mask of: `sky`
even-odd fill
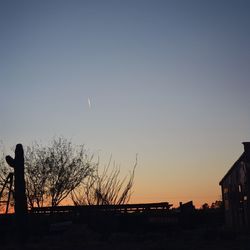
[[[250,2],[246,0],[189,0],[108,0],[104,1],[50,0],[25,0],[21,1],[2,0],[0,6],[0,140],[9,153],[16,143],[30,145],[35,139],[46,144],[54,136],[62,136],[71,140],[75,144],[85,144],[86,148],[100,157],[103,164],[111,155],[126,176],[131,170],[138,153],[138,165],[136,171],[134,189],[131,202],[154,202],[167,201],[175,205],[192,199],[197,207],[206,202],[210,203],[221,198],[219,182],[243,151],[242,141],[250,141],[250,15]]]

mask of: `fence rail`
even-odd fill
[[[137,204],[133,204],[111,205],[95,205],[73,206],[68,206],[46,207],[39,207],[41,208],[36,207],[31,209],[29,213],[38,214],[48,214],[63,213],[67,214],[68,213],[74,213],[95,212],[99,212],[97,211],[108,212],[128,213],[139,212],[165,212],[169,210],[172,205],[167,202],[163,202],[159,203],[155,203]]]

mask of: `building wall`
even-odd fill
[[[221,184],[223,201],[224,201],[225,211],[225,219],[227,226],[237,229],[249,228],[250,224],[250,220],[249,201],[250,197],[249,192],[249,185],[248,180],[250,180],[249,175],[249,164],[241,160],[223,180]]]

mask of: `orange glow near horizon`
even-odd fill
[[[217,200],[220,200],[220,195],[219,193],[212,196],[197,197],[197,198],[190,197],[190,198],[183,196],[178,196],[169,198],[165,198],[162,196],[155,196],[141,195],[136,193],[132,194],[131,198],[128,203],[130,204],[151,203],[167,202],[171,204],[176,208],[180,206],[180,202],[185,203],[191,201],[193,201],[193,205],[198,209],[199,208],[205,203],[206,203],[210,206],[211,204]],[[60,205],[62,206],[73,205],[73,203],[71,199],[70,198],[66,198],[66,199],[62,201]]]
[[[206,203],[210,206],[213,202],[220,199],[213,199],[213,197],[210,197],[206,199],[203,198],[199,199],[200,198],[194,199],[183,199],[179,198],[163,199],[159,199],[144,197],[131,197],[129,204],[130,203],[154,203],[163,202],[167,202],[173,205],[174,209],[175,208],[179,207],[180,203],[180,202],[185,203],[191,201],[193,201],[193,205],[198,209],[199,208],[205,203]]]

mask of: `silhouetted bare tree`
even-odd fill
[[[5,154],[1,146],[0,168],[0,192],[1,192],[7,177],[9,173],[9,172],[13,172],[7,165],[5,159]],[[6,204],[1,202],[3,201],[7,201],[8,197],[8,188],[5,188],[1,194],[0,201],[0,213],[3,212],[5,212],[5,208]],[[10,198],[11,204],[10,202],[10,207],[12,207],[14,206],[13,199],[13,195],[11,194]]]
[[[60,204],[70,193],[82,183],[85,178],[93,174],[97,165],[93,161],[93,155],[89,156],[85,150],[83,145],[77,147],[72,145],[72,143],[63,138],[57,138],[52,141],[51,145],[46,147],[35,144],[31,147],[27,148],[25,157],[26,167],[26,175],[27,195],[30,206],[43,206],[45,202],[47,205],[56,206]]]
[[[45,205],[43,204],[47,201],[46,199],[48,195],[48,190],[47,179],[50,174],[50,170],[46,164],[46,160],[50,157],[46,148],[36,143],[31,146],[26,148],[25,157],[25,161],[26,183],[26,190],[28,201],[29,206],[32,207],[36,206],[41,207]]]
[[[49,146],[43,146],[33,142],[33,145],[25,149],[25,169],[26,193],[29,207],[34,207],[36,206],[41,207],[45,205],[57,206],[76,188],[82,183],[85,178],[91,175],[96,171],[97,163],[94,163],[93,156],[88,154],[83,145],[77,146],[73,146],[71,142],[61,137],[52,140]],[[0,190],[11,169],[6,166],[4,157],[1,157],[0,164]]]
[[[93,205],[99,205],[120,204],[124,204],[128,202],[131,196],[132,187],[133,187],[135,171],[137,164],[137,156],[136,161],[130,174],[129,177],[121,179],[120,174],[120,168],[115,165],[114,163],[111,169],[111,159],[106,167],[104,167],[103,171],[99,172],[100,169],[96,169],[95,173],[92,175],[90,175],[86,178],[84,183],[78,189],[72,190],[71,195],[72,199],[75,205],[82,205],[86,204]]]

